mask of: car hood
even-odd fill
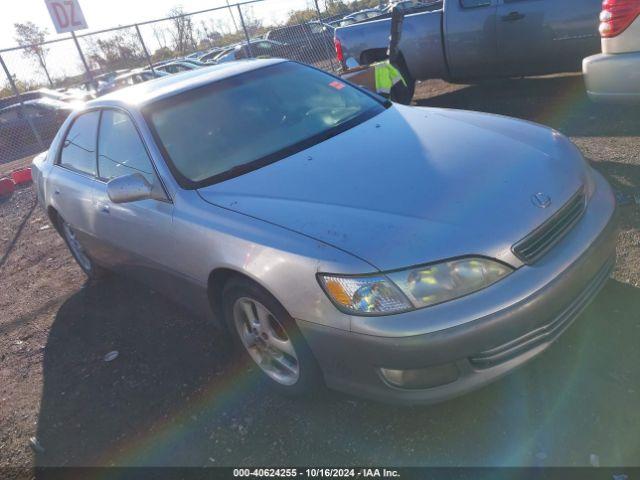
[[[494,115],[455,110],[394,106],[379,115],[324,142],[270,165],[232,179],[200,189],[199,194],[207,202],[293,230],[351,253],[381,270],[388,270],[460,256],[475,254],[506,260],[513,259],[510,247],[557,211],[588,179],[588,169],[580,153],[565,137],[554,131],[531,123]],[[542,209],[533,205],[532,196],[540,191],[552,198],[550,207]]]

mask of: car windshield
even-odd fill
[[[384,110],[385,104],[368,94],[318,70],[291,62],[283,62],[219,81],[151,104],[144,112],[153,133],[178,181],[186,188],[195,188],[238,175],[273,162],[309,147],[360,123]]]

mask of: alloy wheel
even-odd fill
[[[233,307],[234,323],[243,345],[251,357],[264,373],[281,385],[290,386],[295,384],[300,376],[300,364],[293,344],[284,327],[266,307],[256,300],[248,297],[238,298]]]
[[[92,264],[84,249],[78,240],[75,232],[71,226],[66,221],[62,220],[62,229],[70,249],[76,259],[85,272],[90,272],[92,268]]]

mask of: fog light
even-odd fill
[[[393,386],[400,388],[411,389],[421,389],[430,388],[451,383],[458,379],[459,373],[455,364],[448,364],[422,369],[400,370],[380,368],[380,372],[384,380]]]

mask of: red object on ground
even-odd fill
[[[0,179],[0,197],[4,197],[9,196],[14,192],[15,188],[15,184],[12,179],[8,178],[4,178]]]
[[[25,168],[12,172],[11,177],[16,185],[20,185],[31,182],[32,180],[31,168]]]

